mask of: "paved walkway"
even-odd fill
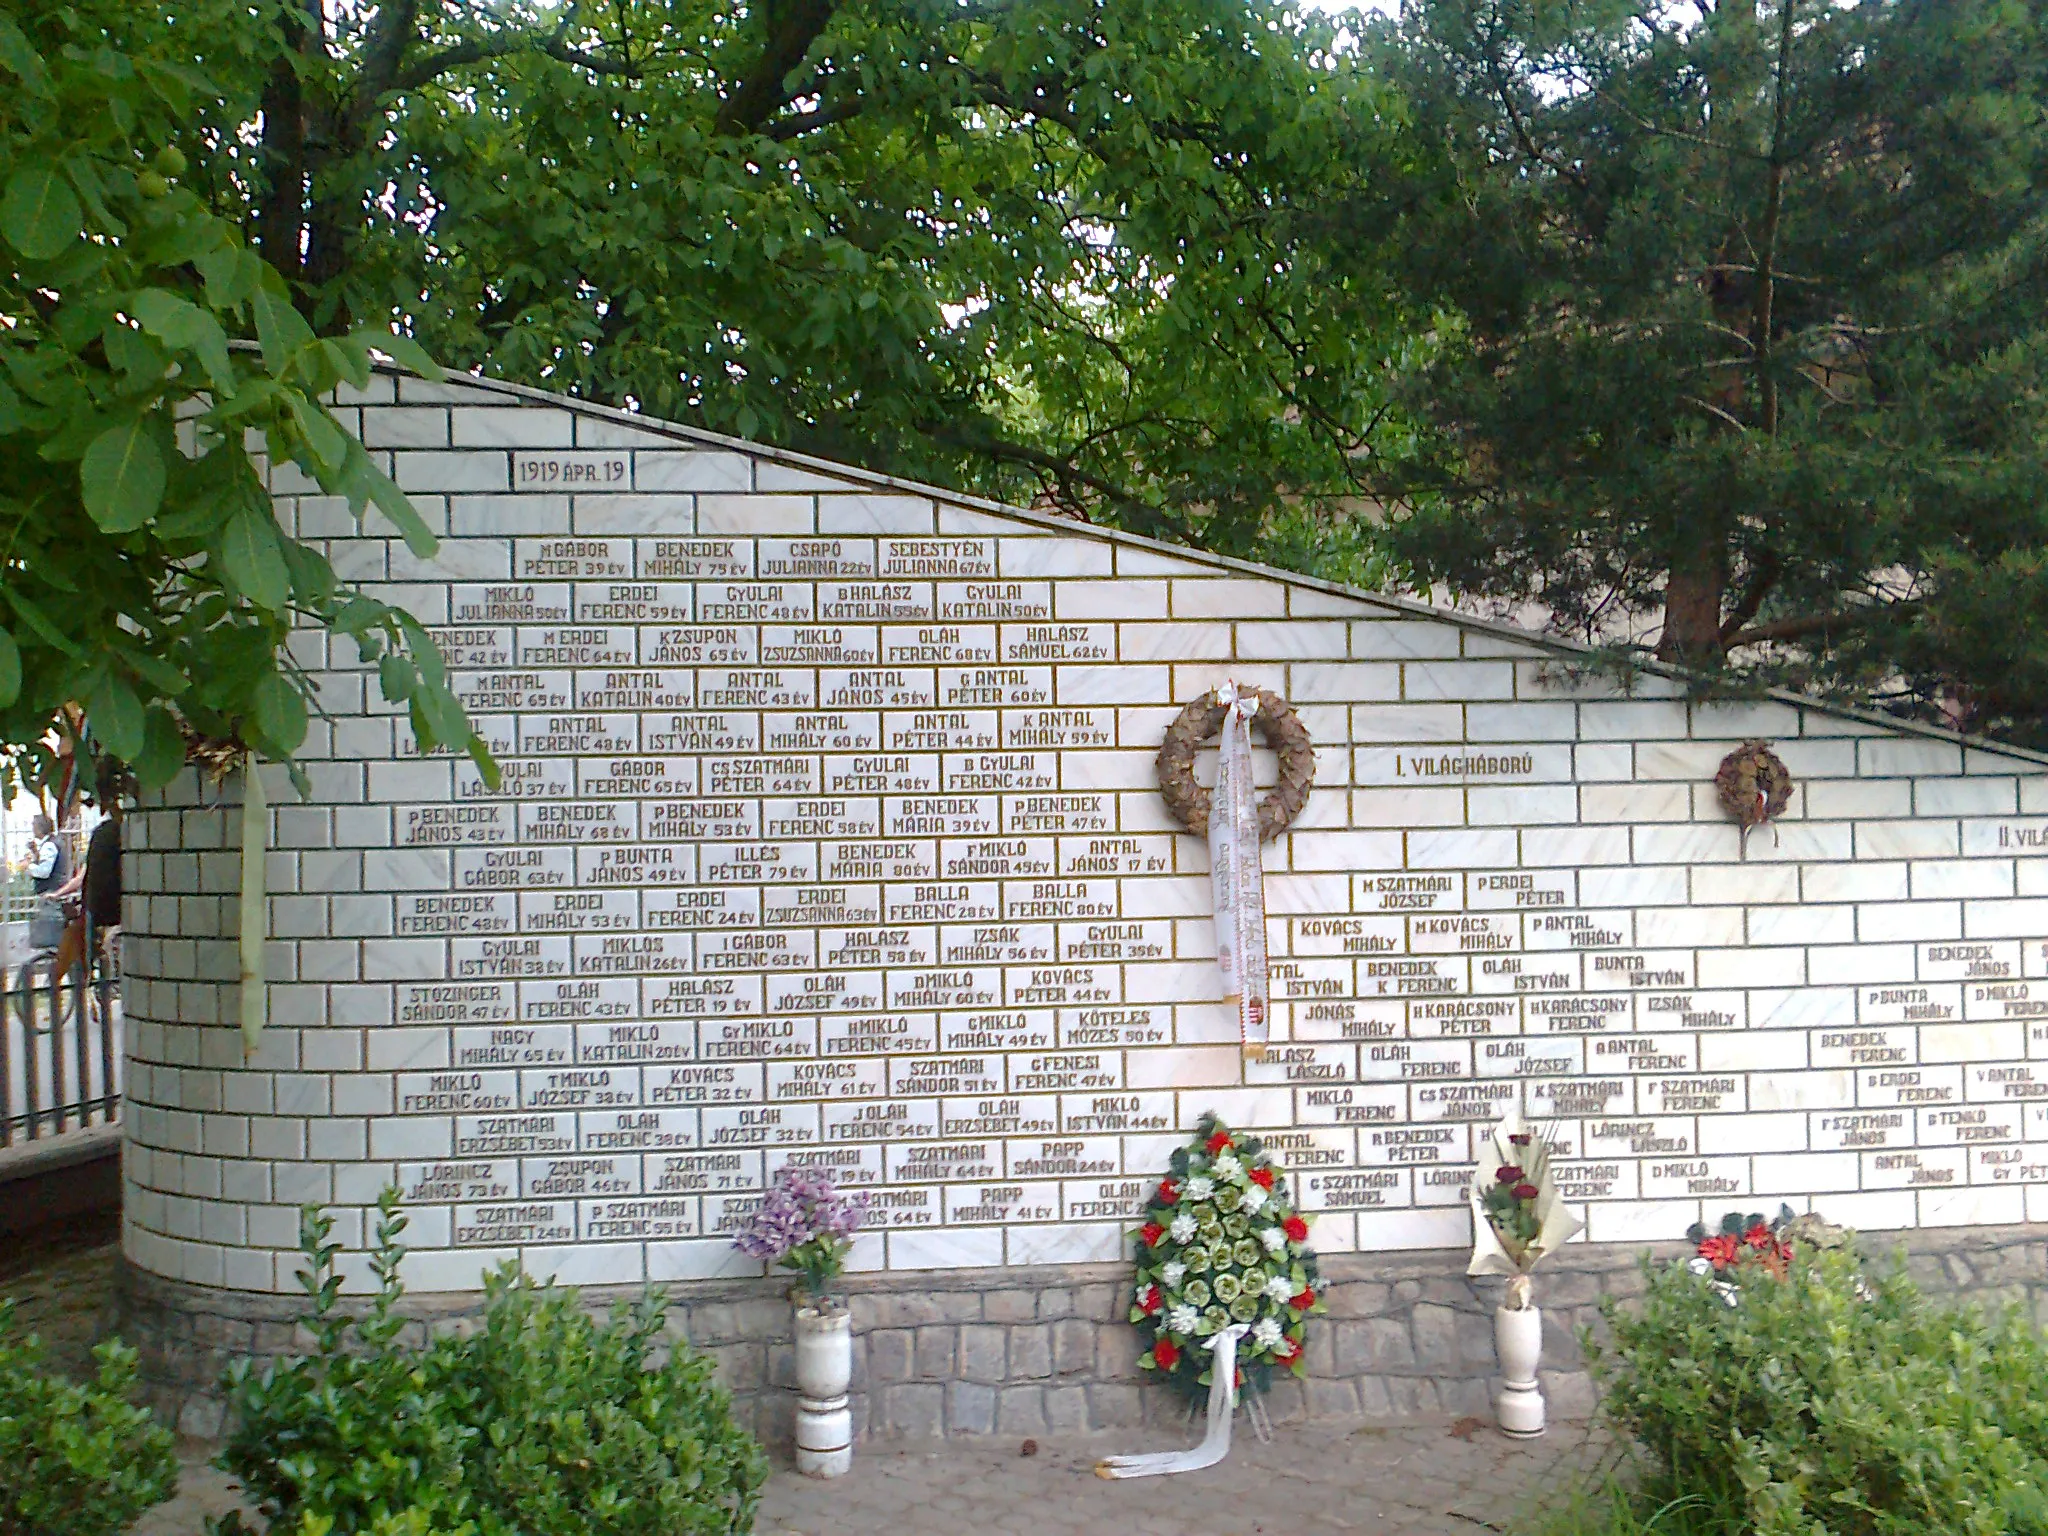
[[[1457,1424],[1279,1427],[1270,1446],[1243,1438],[1220,1467],[1162,1478],[1109,1483],[1092,1475],[1093,1462],[1103,1454],[1170,1448],[1123,1435],[1043,1441],[1036,1456],[1023,1457],[1016,1441],[956,1442],[934,1449],[861,1447],[848,1478],[822,1483],[779,1471],[765,1495],[756,1536],[1171,1536],[1319,1536],[1340,1532],[1390,1536],[1475,1536],[1484,1531],[1511,1532],[1560,1464],[1590,1462],[1597,1454],[1582,1425],[1562,1426],[1536,1442],[1517,1442],[1467,1420]]]
[[[755,1536],[1253,1536],[1321,1536],[1338,1532],[1390,1536],[1474,1536],[1483,1531],[1514,1532],[1547,1482],[1567,1465],[1589,1464],[1598,1454],[1583,1425],[1562,1425],[1537,1442],[1516,1442],[1471,1419],[1452,1424],[1280,1427],[1269,1446],[1243,1437],[1220,1467],[1163,1478],[1110,1483],[1092,1475],[1093,1464],[1103,1454],[1168,1448],[1131,1434],[1043,1440],[1028,1457],[1016,1440],[957,1441],[932,1447],[862,1446],[850,1476],[832,1481],[809,1480],[779,1466],[764,1495]],[[192,1447],[177,1499],[147,1515],[132,1536],[201,1536],[206,1518],[235,1508],[232,1488]]]

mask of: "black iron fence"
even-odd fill
[[[95,932],[87,934],[86,951],[97,963],[81,962],[56,975],[52,950],[40,950],[6,970],[0,1000],[6,1016],[0,1027],[0,1147],[112,1121],[119,1115],[122,1054],[118,980]]]

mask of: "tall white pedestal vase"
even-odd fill
[[[1531,1270],[1541,1259],[1577,1235],[1583,1225],[1561,1201],[1551,1169],[1551,1143],[1524,1121],[1518,1109],[1511,1109],[1479,1148],[1480,1160],[1468,1196],[1474,1223],[1474,1250],[1467,1275],[1509,1277],[1504,1300],[1494,1313],[1494,1333],[1503,1383],[1496,1399],[1497,1420],[1505,1434],[1530,1438],[1545,1432],[1546,1408],[1538,1380],[1542,1343],[1542,1314],[1533,1302]]]
[[[837,1192],[829,1172],[788,1166],[778,1170],[763,1199],[735,1237],[735,1248],[746,1257],[794,1272],[800,1278],[793,1292],[797,1407],[794,1457],[799,1473],[820,1478],[840,1477],[851,1469],[852,1427],[848,1396],[852,1363],[851,1313],[843,1303],[830,1300],[831,1283],[842,1274],[854,1234],[864,1219],[868,1198],[864,1191],[848,1197]]]
[[[852,1363],[851,1313],[843,1306],[803,1303],[795,1310],[795,1355],[798,1398],[795,1438],[795,1459],[799,1473],[827,1479],[842,1476],[850,1470],[852,1454],[852,1427],[848,1396]]]
[[[1542,1345],[1541,1310],[1533,1305],[1514,1306],[1505,1304],[1495,1309],[1494,1326],[1497,1355],[1503,1379],[1496,1401],[1498,1423],[1503,1432],[1513,1436],[1529,1438],[1542,1435],[1546,1426],[1546,1407],[1538,1379]]]

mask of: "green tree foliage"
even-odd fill
[[[1605,0],[1424,0],[1374,43],[1374,62],[1408,93],[1422,137],[1437,147],[1437,186],[1403,241],[1410,284],[1448,315],[1408,401],[1437,433],[1434,458],[1389,480],[1395,549],[1426,578],[1505,601],[1546,605],[1561,626],[1599,640],[1654,638],[1657,656],[1743,679],[1781,679],[2029,740],[2048,739],[2048,327],[2048,56],[2040,8],[2011,0],[1727,0],[1648,6]]]
[[[311,0],[186,0],[135,8],[134,36],[228,84],[184,139],[215,201],[287,275],[314,320],[397,319],[442,359],[676,419],[1241,551],[1277,544],[1313,556],[1313,519],[1356,490],[1360,450],[1374,439],[1398,317],[1371,241],[1331,243],[1321,208],[1336,191],[1372,202],[1404,186],[1405,130],[1381,91],[1331,58],[1332,25],[1250,0],[782,0],[742,7],[705,0],[327,5]]]
[[[0,453],[9,473],[0,489],[0,741],[12,746],[4,781],[44,782],[53,772],[49,730],[82,704],[95,746],[132,766],[143,784],[165,783],[185,760],[184,727],[287,761],[307,734],[309,691],[284,646],[294,624],[324,624],[381,661],[386,694],[411,701],[415,726],[429,743],[475,743],[429,638],[407,615],[340,586],[326,560],[278,525],[254,454],[294,463],[361,510],[372,503],[422,555],[435,543],[416,511],[319,402],[339,382],[367,383],[371,346],[429,367],[411,340],[373,328],[330,339],[314,335],[279,278],[185,182],[191,158],[174,143],[210,98],[202,77],[147,53],[125,51],[107,29],[129,13],[114,2],[0,12]]]

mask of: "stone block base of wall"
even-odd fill
[[[1128,1323],[1128,1264],[851,1276],[845,1283],[854,1316],[853,1411],[861,1438],[1024,1435],[1186,1424],[1186,1406],[1136,1368],[1140,1336]],[[1463,1250],[1326,1256],[1329,1316],[1311,1321],[1306,1379],[1282,1379],[1270,1403],[1276,1422],[1321,1418],[1399,1419],[1471,1414],[1489,1418],[1496,1371],[1491,1321],[1501,1282],[1468,1280]],[[185,1433],[211,1439],[221,1430],[220,1373],[237,1357],[276,1358],[307,1346],[295,1322],[302,1298],[219,1291],[162,1280],[129,1266],[124,1269],[120,1330],[141,1351],[146,1394],[156,1410]],[[713,1357],[744,1421],[771,1446],[788,1444],[793,1420],[791,1312],[781,1281],[725,1280],[670,1286],[671,1332]],[[2048,1321],[2048,1225],[1871,1234],[1862,1243],[1874,1255],[1903,1248],[1911,1273],[1930,1291],[2023,1306]],[[1640,1291],[1637,1245],[1581,1245],[1555,1257],[1538,1273],[1537,1298],[1544,1311],[1546,1388],[1555,1418],[1590,1413],[1594,1397],[1576,1335],[1597,1322],[1600,1299]],[[406,1307],[419,1333],[477,1316],[480,1298],[410,1297]],[[592,1287],[582,1295],[595,1310],[608,1307],[621,1291]],[[1649,1250],[1662,1260],[1686,1256],[1681,1244]]]

